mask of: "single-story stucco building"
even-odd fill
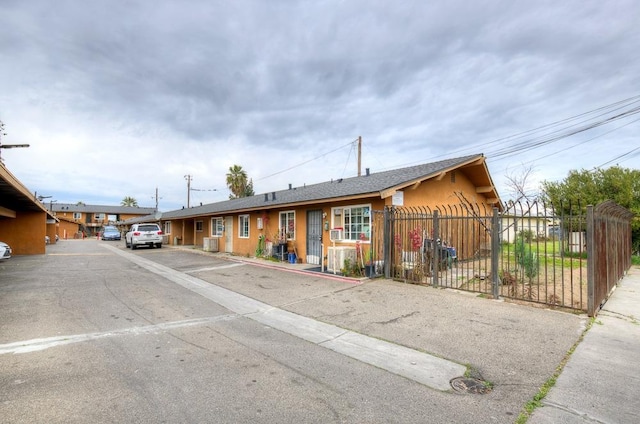
[[[358,243],[365,247],[371,240],[372,212],[388,206],[421,207],[434,208],[439,206],[459,204],[461,197],[471,202],[489,207],[500,205],[499,197],[482,153],[377,173],[366,171],[364,175],[301,186],[290,186],[283,190],[161,213],[153,221],[161,223],[165,236],[165,243],[200,246],[212,250],[253,257],[257,251],[268,245],[276,247],[285,244],[294,251],[299,261],[311,264],[321,264],[331,245],[354,246]]]

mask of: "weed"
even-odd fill
[[[557,367],[554,373],[542,386],[532,400],[526,403],[522,411],[516,420],[514,424],[525,424],[536,408],[542,406],[542,402],[552,387],[554,387],[558,378],[564,367],[580,342],[583,340],[585,335],[596,321],[592,318],[589,322],[579,338],[569,350],[563,359]]]

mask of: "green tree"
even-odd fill
[[[248,197],[253,196],[255,195],[253,187],[253,182],[251,178],[245,188],[244,196],[242,197]]]
[[[121,202],[121,206],[130,207],[138,207],[138,204],[136,199],[132,197],[128,196],[125,196]]]
[[[254,195],[253,188],[253,184],[252,180],[249,180],[246,171],[242,169],[242,167],[238,165],[234,165],[229,168],[229,172],[226,175],[226,183],[231,193],[229,197],[231,199],[246,197]]]
[[[573,213],[585,213],[587,205],[596,205],[606,200],[610,200],[630,210],[635,216],[632,221],[632,237],[633,249],[637,252],[640,248],[640,170],[634,170],[615,166],[607,169],[598,169],[594,171],[583,170],[579,171],[570,171],[568,175],[563,181],[557,182],[542,181],[542,196],[545,202],[553,204],[556,212]]]

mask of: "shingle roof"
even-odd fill
[[[386,190],[428,178],[447,170],[467,164],[483,157],[481,154],[467,156],[393,170],[331,181],[267,193],[194,207],[166,212],[162,214],[162,220],[220,213],[227,213],[255,209],[266,209],[289,204],[317,201],[337,200],[343,198],[361,195],[377,195]]]
[[[54,203],[50,206],[54,212],[68,212],[91,213],[120,214],[131,214],[135,215],[146,214],[153,214],[156,208],[144,207],[114,206],[98,205],[82,205],[59,203]]]

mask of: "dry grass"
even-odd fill
[[[501,284],[499,288],[499,296],[514,301],[541,304],[547,307],[565,308],[587,311],[587,276],[586,265],[579,268],[551,268],[541,270],[536,277],[530,281],[524,276],[522,271],[502,271],[501,276]],[[438,286],[481,293],[491,297],[493,293],[492,276],[488,270],[490,265],[485,258],[457,263],[448,269],[438,273]],[[433,285],[434,281],[432,275],[419,272],[408,272],[405,277],[407,281],[417,284]]]

